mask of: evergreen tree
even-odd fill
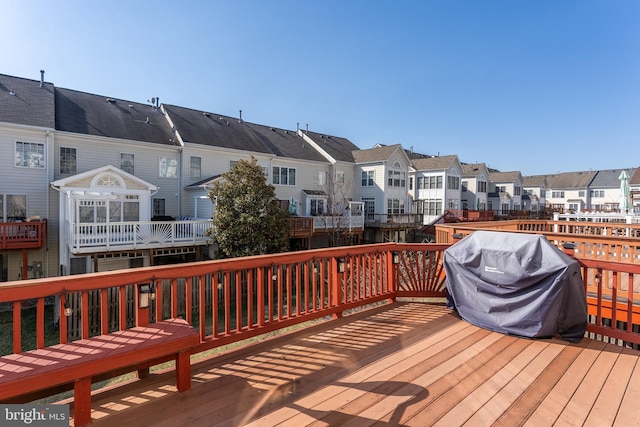
[[[220,182],[215,183],[209,195],[216,206],[213,221],[212,237],[219,247],[219,257],[226,258],[246,256],[287,251],[289,244],[289,213],[279,208],[275,193],[275,187],[267,183],[263,172],[256,159],[252,157],[251,161],[240,160],[227,172],[223,174]]]

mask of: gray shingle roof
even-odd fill
[[[636,168],[631,176],[630,180],[630,184],[633,185],[639,185],[640,183],[640,168]]]
[[[486,164],[484,163],[480,163],[468,164],[464,163],[462,164],[463,170],[463,175],[468,176],[475,176],[479,174],[483,169],[487,169]]]
[[[163,107],[185,143],[189,143],[261,153],[270,154],[282,157],[327,162],[323,156],[294,131],[276,128],[238,120],[240,119],[213,113],[200,111],[173,105],[164,104]]]
[[[166,119],[160,110],[149,105],[66,89],[56,88],[55,93],[56,119],[56,129],[60,131],[154,143],[166,145],[179,145]]]
[[[613,169],[611,170],[599,170],[589,185],[590,187],[595,188],[619,188],[621,183],[619,177],[623,169]],[[630,177],[633,175],[634,171],[633,169],[624,169]]]
[[[545,187],[547,186],[546,175],[536,175],[532,176],[524,176],[523,179],[523,185],[527,187]]]
[[[442,170],[448,168],[456,160],[457,156],[455,155],[445,155],[447,156],[414,158],[411,160],[414,168],[419,171],[438,170]]]
[[[368,163],[381,162],[389,159],[394,152],[399,149],[403,150],[402,149],[401,145],[397,144],[396,145],[384,146],[379,146],[374,148],[361,150],[356,150],[352,151],[353,158],[356,164]]]
[[[345,138],[308,131],[306,134],[311,139],[334,159],[338,161],[354,163],[354,158],[352,152],[355,150],[359,150],[359,148],[349,140]]]
[[[581,171],[577,172],[568,172],[551,175],[546,175],[548,188],[553,189],[587,188],[596,174],[594,171]]]
[[[0,74],[0,122],[10,123],[54,129],[55,121],[54,86],[50,83],[44,83],[43,87],[40,87],[40,81],[9,76]]]
[[[522,179],[521,173],[518,171],[511,171],[507,172],[491,172],[490,177],[491,181],[496,182],[512,182],[521,181]]]

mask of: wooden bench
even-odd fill
[[[73,383],[74,397],[74,425],[81,426],[91,423],[91,383],[93,377],[130,367],[138,367],[153,360],[174,355],[176,364],[176,385],[179,392],[190,389],[191,383],[190,350],[200,343],[199,334],[183,319],[169,319],[143,327],[136,327],[90,338],[0,357],[0,402],[10,401],[15,404],[17,396],[27,395],[36,391],[50,389],[60,385]]]

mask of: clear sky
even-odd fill
[[[237,117],[240,109],[246,121],[288,129],[303,128],[347,138],[362,149],[378,144],[400,144],[426,154],[457,154],[462,162],[483,162],[502,171],[518,170],[527,175],[586,170],[640,167],[640,0],[441,0],[437,1],[313,0],[174,1],[0,0],[0,73],[37,80],[44,68],[46,80],[60,87],[139,102],[158,96],[161,102]]]

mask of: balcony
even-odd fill
[[[308,425],[315,424],[460,425],[570,424],[625,425],[636,421],[640,371],[639,294],[632,284],[640,277],[640,266],[606,261],[581,261],[589,314],[588,337],[574,345],[557,339],[533,340],[499,334],[472,326],[438,303],[444,295],[443,254],[448,245],[387,243],[155,267],[8,283],[0,288],[0,303],[10,303],[13,308],[12,336],[14,354],[25,349],[20,337],[31,335],[38,348],[72,339],[76,329],[80,338],[126,329],[131,320],[150,324],[171,317],[183,317],[200,334],[200,343],[191,353],[200,360],[193,365],[192,389],[179,395],[166,368],[95,394],[91,412],[94,425]],[[52,298],[57,296],[60,312],[70,300],[71,316],[62,316],[56,330],[45,322]],[[35,330],[22,330],[22,300],[36,300]],[[130,297],[143,285],[156,291],[149,307],[140,308]],[[213,356],[205,352],[242,342],[242,347]],[[265,334],[294,327],[302,329],[265,340]],[[24,401],[34,396],[13,396],[12,402]],[[243,340],[260,338],[250,345]]]
[[[366,227],[388,229],[413,229],[422,227],[422,222],[423,216],[420,214],[412,214],[409,213],[405,214],[368,214],[366,220]]]
[[[294,217],[290,218],[290,237],[308,237],[314,234],[324,233],[330,231],[339,231],[347,233],[360,232],[364,230],[364,217],[361,215],[355,216],[348,215],[344,216],[324,216],[302,217]]]
[[[46,219],[40,221],[18,222],[8,222],[0,223],[0,250],[21,249],[37,249],[43,247],[46,237]]]
[[[212,226],[211,220],[186,220],[182,221],[143,221],[100,223],[77,223],[71,225],[70,232],[68,239],[70,251],[75,254],[145,249],[202,245],[209,244],[210,240],[206,233]]]

